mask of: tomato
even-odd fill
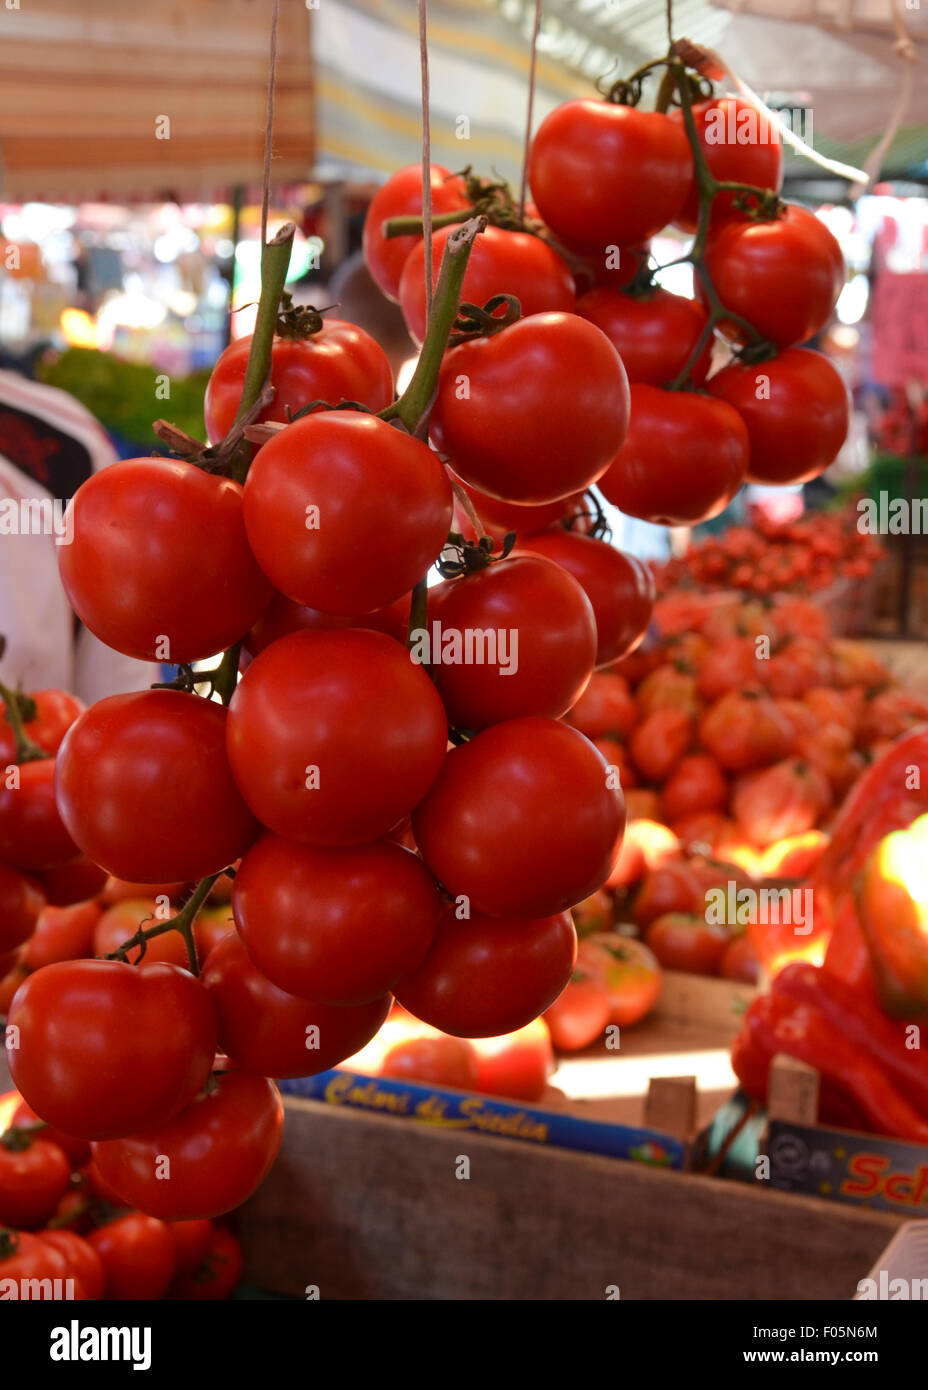
[[[622,676],[606,671],[598,671],[593,674],[586,689],[574,706],[568,712],[566,717],[571,724],[592,739],[609,735],[623,737],[630,733],[637,722],[638,716],[637,706],[626,681]]]
[[[80,1283],[88,1300],[96,1300],[103,1297],[105,1275],[102,1261],[98,1253],[90,1242],[74,1232],[62,1229],[40,1231],[37,1238],[44,1244],[55,1250],[64,1258],[71,1273]]]
[[[631,386],[631,421],[624,443],[598,484],[605,497],[626,514],[662,525],[692,525],[710,519],[723,511],[743,483],[749,460],[749,437],[740,415],[729,404],[694,392],[661,390],[645,383]]]
[[[153,927],[176,916],[172,908],[167,911],[152,898],[128,899],[112,906],[99,918],[93,930],[92,951],[86,953],[105,957],[114,952],[138,932],[140,927]],[[170,931],[148,940],[143,954],[140,945],[127,952],[129,963],[135,966],[143,957],[146,963],[166,963],[183,967],[188,966],[188,956],[183,937],[176,931]]]
[[[209,658],[232,644],[255,622],[272,590],[248,548],[243,517],[243,490],[237,482],[216,476],[186,461],[158,458],[119,461],[95,474],[82,484],[67,508],[65,524],[73,527],[73,541],[59,549],[59,570],[68,599],[81,620],[105,644],[131,657],[177,663]]]
[[[757,986],[760,979],[761,964],[756,950],[746,933],[731,938],[723,952],[718,972],[723,978]]]
[[[724,926],[706,922],[704,918],[680,913],[669,913],[656,918],[648,927],[645,938],[648,945],[664,968],[690,973],[714,975],[719,973],[722,958],[731,939],[730,933]]]
[[[663,708],[649,714],[635,730],[630,741],[629,750],[636,767],[647,780],[660,782],[667,778],[691,745],[693,729],[691,718],[683,709]]]
[[[183,970],[164,964],[133,966],[115,961],[84,960],[49,965],[29,976],[17,991],[9,1012],[7,1058],[14,1084],[37,1114],[67,1134],[87,1139],[116,1137],[175,1114],[198,1090],[211,1070],[216,1044],[216,1024],[211,1002],[201,984]]]
[[[793,757],[780,761],[765,769],[744,775],[736,782],[732,799],[733,814],[749,839],[760,847],[766,847],[775,841],[810,831],[832,802],[832,794],[827,780],[820,771]]]
[[[356,1007],[335,1007],[310,1001],[282,990],[258,971],[234,932],[218,942],[205,961],[202,979],[216,1010],[220,1047],[243,1073],[262,1076],[272,1074],[278,1078],[311,1075],[334,1067],[365,1045],[376,1033],[388,1014],[390,999],[386,994]]]
[[[512,502],[539,504],[565,498],[590,486],[608,466],[623,441],[628,425],[628,385],[620,357],[605,335],[592,324],[572,314],[548,313],[518,321],[491,336],[471,339],[445,353],[429,430],[435,446],[449,457],[456,474],[493,497]]]
[[[42,870],[59,867],[78,857],[80,851],[68,832],[56,806],[55,783],[55,759],[49,758],[0,769],[0,859],[10,865],[29,870]]]
[[[691,716],[698,714],[700,706],[696,691],[696,682],[692,675],[668,662],[655,669],[641,682],[636,693],[636,699],[641,715],[645,717],[662,710],[675,710]]]
[[[671,824],[684,817],[699,812],[725,811],[728,803],[728,783],[717,761],[709,754],[693,754],[681,760],[666,781],[661,794],[661,806],[664,817]]]
[[[644,382],[656,387],[668,385],[683,368],[702,333],[708,317],[705,307],[695,301],[656,287],[644,297],[635,297],[600,287],[581,295],[576,307],[577,314],[593,323],[603,331],[620,353],[629,383]],[[691,373],[691,378],[698,387],[704,382],[711,362],[712,338],[710,333]]]
[[[46,689],[32,692],[27,698],[35,704],[35,714],[32,719],[23,721],[23,730],[27,737],[48,753],[52,754],[56,752],[67,730],[84,708],[83,703],[75,696],[57,689]],[[0,699],[0,767],[16,762],[16,745],[12,727],[6,717],[6,703]]]
[[[476,1055],[470,1042],[461,1037],[446,1036],[436,1031],[430,1035],[406,1039],[392,1046],[386,1054],[379,1073],[384,1076],[429,1085],[446,1086],[473,1092],[476,1088],[479,1074]]]
[[[440,642],[430,640],[426,650],[434,664],[430,671],[451,725],[476,731],[506,719],[530,715],[557,718],[575,703],[591,677],[597,648],[597,631],[593,608],[582,587],[564,568],[541,556],[520,555],[430,589],[426,638],[436,638],[435,623],[439,624]],[[449,640],[458,642],[459,652],[449,646]]]
[[[174,1221],[167,1223],[174,1244],[176,1272],[179,1275],[193,1272],[201,1263],[207,1254],[214,1230],[213,1223],[207,1219],[202,1218],[186,1221]]]
[[[231,1072],[214,1076],[215,1088],[195,1098],[174,1118],[126,1138],[94,1144],[94,1158],[104,1178],[131,1206],[167,1221],[219,1216],[244,1202],[262,1182],[275,1160],[281,1141],[283,1110],[278,1091],[270,1079]],[[168,1162],[171,1181],[159,1180],[158,1171]]]
[[[259,413],[257,422],[287,422],[290,415],[317,399],[335,405],[346,400],[360,403],[376,414],[394,401],[394,384],[390,364],[382,348],[366,331],[355,324],[335,319],[324,319],[320,330],[307,338],[275,337],[272,347],[270,383],[274,390],[274,400]],[[250,335],[235,340],[222,352],[209,377],[204,400],[204,416],[209,443],[216,444],[230,431],[239,407],[252,340]]]
[[[396,171],[377,192],[369,205],[365,218],[362,237],[364,259],[372,278],[386,297],[397,302],[402,269],[410,253],[421,240],[421,236],[409,235],[387,239],[383,233],[383,223],[393,217],[412,215],[417,216],[422,214],[422,164],[413,164]],[[464,181],[441,166],[432,164],[430,168],[430,198],[433,216],[471,206]]]
[[[643,1019],[653,1008],[660,994],[662,981],[660,965],[651,950],[641,941],[611,933],[586,938],[579,945],[578,966],[605,981],[610,1000],[610,1022],[619,1027],[631,1026]]]
[[[45,1138],[10,1128],[0,1136],[0,1225],[29,1229],[40,1227],[54,1214],[58,1201],[69,1186],[70,1164],[65,1152]]]
[[[588,1046],[598,1038],[611,1019],[611,997],[603,978],[576,969],[565,989],[543,1015],[550,1031],[554,1047],[561,1052],[577,1052]]]
[[[40,881],[49,905],[64,907],[79,904],[99,896],[107,881],[107,872],[95,864],[84,855],[64,865],[43,871],[40,876]]]
[[[168,1228],[163,1221],[137,1211],[119,1217],[93,1231],[87,1238],[103,1264],[107,1299],[136,1301],[159,1299],[166,1293],[175,1272],[174,1245]],[[163,1186],[172,1188],[173,1182],[164,1182]]]
[[[478,1075],[476,1088],[480,1093],[533,1103],[541,1099],[546,1088],[548,1077],[555,1067],[549,1031],[542,1018],[536,1019],[519,1029],[499,1036],[471,1040],[478,1061]]]
[[[56,962],[81,958],[92,954],[94,929],[101,915],[99,904],[92,900],[67,907],[46,906],[39,914],[34,933],[25,947],[22,958],[25,965],[32,971]]]
[[[297,631],[321,629],[331,630],[347,627],[359,627],[383,632],[405,645],[410,613],[410,594],[405,594],[385,607],[366,614],[349,617],[326,614],[304,605],[300,605],[276,592],[261,617],[245,638],[244,647],[252,659],[278,638]]]
[[[590,600],[596,621],[598,636],[596,666],[605,665],[633,651],[642,640],[649,626],[654,599],[654,581],[650,568],[636,557],[618,550],[604,541],[565,531],[549,531],[524,542],[520,551],[543,555],[559,564],[578,581]]]
[[[691,813],[674,820],[672,824],[672,829],[686,850],[693,853],[711,854],[720,840],[736,828],[725,815],[718,811],[707,811]]]
[[[771,485],[806,482],[822,473],[835,459],[847,435],[850,413],[848,390],[838,372],[823,354],[800,348],[788,348],[775,358],[752,366],[734,363],[715,375],[707,388],[713,396],[730,403],[743,418],[749,435],[750,457],[747,481]]]
[[[425,443],[373,416],[349,412],[331,412],[300,419],[263,446],[252,464],[245,487],[244,516],[249,543],[262,569],[277,589],[295,601],[334,615],[354,615],[380,608],[408,593],[436,559],[445,542],[452,518],[452,493],[448,478],[438,459]]]
[[[566,245],[581,251],[602,253],[610,245],[628,246],[645,241],[680,214],[692,175],[692,160],[688,142],[680,127],[664,115],[618,104],[589,100],[573,100],[557,106],[543,121],[532,142],[529,167],[531,189],[542,219]]]
[[[568,912],[539,918],[491,917],[475,912],[470,918],[459,920],[451,906],[445,912],[433,942],[421,965],[397,985],[397,999],[407,1010],[442,1031],[458,1037],[493,1037],[521,1028],[542,1013],[560,993],[571,975],[577,950],[577,938]]]
[[[783,172],[782,146],[777,125],[749,102],[739,97],[720,97],[709,101],[696,103],[692,109],[697,134],[710,174],[720,182],[737,182],[778,192],[782,184]],[[675,219],[678,226],[689,232],[696,231],[699,214],[699,198],[697,184],[692,179],[682,211]],[[722,191],[712,200],[711,225],[732,217],[744,217],[735,207],[736,192]],[[683,126],[682,111],[670,112],[670,119]]]
[[[626,818],[621,790],[611,786],[604,759],[581,733],[555,721],[528,717],[493,726],[449,753],[432,790],[413,813],[413,830],[423,858],[449,893],[469,898],[473,911],[504,916],[551,916],[586,898],[604,883],[615,862]]]
[[[817,867],[830,843],[828,835],[820,830],[811,830],[801,834],[786,837],[775,842],[766,849],[762,857],[762,868],[765,876],[803,878],[809,877]]]
[[[0,955],[5,955],[28,939],[34,931],[40,914],[44,906],[44,895],[34,882],[15,869],[5,864],[0,864]]]
[[[14,959],[12,964],[6,964],[6,970],[0,977],[0,1017],[7,1015],[13,998],[20,985],[26,977],[28,973],[25,966]],[[4,962],[0,962],[1,971],[9,958],[5,958]]]
[[[821,220],[803,207],[789,205],[772,221],[728,221],[709,237],[704,265],[724,306],[748,320],[764,338],[783,348],[811,339],[829,320],[845,278],[844,260],[837,241]],[[735,341],[743,341],[744,333],[734,324],[723,319],[720,329]]]
[[[610,893],[602,888],[576,905],[570,912],[579,937],[611,928],[613,920],[613,899]]]
[[[222,1225],[212,1227],[208,1248],[202,1260],[194,1270],[179,1271],[169,1291],[169,1297],[174,1300],[201,1301],[216,1301],[229,1298],[240,1281],[243,1268],[243,1259],[240,1244],[234,1235]]]
[[[207,906],[198,914],[194,923],[194,936],[199,958],[203,960],[218,942],[236,930],[230,904],[221,904],[213,907]]]
[[[830,682],[832,674],[832,664],[827,649],[814,639],[802,637],[792,637],[774,651],[773,655],[759,667],[765,687],[772,696],[789,699],[800,699],[808,689]]]
[[[751,638],[735,636],[723,639],[710,648],[697,673],[697,689],[701,697],[708,701],[714,701],[730,691],[757,688],[760,684],[760,668],[755,643]]]
[[[108,906],[131,899],[147,899],[166,898],[172,902],[182,899],[190,888],[187,882],[159,883],[143,883],[129,881],[109,876],[99,899],[103,905]]]
[[[69,1266],[63,1255],[36,1236],[20,1231],[0,1228],[0,1288],[4,1288],[7,1297],[8,1281],[15,1281],[17,1298],[44,1301],[57,1300],[60,1291],[66,1298],[69,1292],[65,1282],[71,1275]],[[76,1295],[77,1289],[72,1286],[71,1293]]]
[[[55,1145],[69,1157],[71,1168],[80,1168],[90,1160],[90,1151],[88,1142],[46,1124],[15,1091],[10,1093],[17,1101],[10,1120],[11,1127],[26,1131],[37,1129],[41,1132],[39,1136]],[[1,1102],[5,1097],[0,1097]]]
[[[908,690],[894,689],[874,695],[866,704],[863,715],[861,733],[865,742],[887,739],[895,739],[912,727],[928,719],[928,699]]]
[[[217,703],[174,690],[151,690],[105,698],[91,707],[69,731],[57,757],[56,792],[61,818],[83,851],[112,874],[133,881],[159,883],[166,880],[191,881],[224,868],[241,856],[260,829],[238,792],[225,753],[227,711]]]
[[[509,532],[515,532],[517,543],[544,530],[549,526],[581,511],[586,503],[582,493],[544,504],[528,505],[502,501],[466,484],[449,470],[451,480],[467,494],[485,531],[494,541],[497,553]],[[454,506],[454,530],[470,540],[480,539],[456,496]]]
[[[794,738],[792,726],[773,700],[766,696],[748,692],[731,691],[715,703],[702,717],[699,728],[700,739],[706,749],[726,771],[738,772],[771,763],[784,756],[789,750]]]
[[[634,922],[641,928],[646,928],[651,922],[668,913],[679,913],[693,915],[704,910],[703,889],[702,881],[693,871],[690,860],[668,857],[647,870],[642,879],[634,901],[632,914]]]
[[[570,312],[575,304],[574,280],[563,258],[544,241],[532,234],[509,230],[491,225],[474,240],[463,282],[461,300],[482,307],[496,295],[509,294],[518,299],[523,317],[554,311]],[[403,268],[399,289],[399,301],[410,335],[420,344],[425,335],[425,247],[421,239],[413,248]],[[436,285],[445,244],[455,227],[437,230],[433,238],[432,279]]]
[[[667,857],[675,857],[680,847],[677,835],[669,828],[660,822],[640,816],[635,819],[629,811],[629,821],[616,865],[607,882],[609,888],[627,887],[639,881],[648,868],[652,868]],[[648,797],[655,794],[647,792]]]
[[[422,960],[433,937],[441,906],[436,884],[421,860],[408,849],[386,840],[354,847],[316,848],[265,834],[244,859],[236,879],[233,902],[238,931],[255,966],[280,988],[306,999],[329,1005],[358,1005],[377,1000]]]

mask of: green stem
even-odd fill
[[[21,717],[17,695],[0,681],[0,695],[5,703],[4,717],[13,731],[16,751],[15,758],[17,765],[46,758],[53,756],[40,746],[26,734]]]
[[[428,586],[427,575],[417,582],[412,591],[407,639],[407,648],[412,646],[412,632],[425,629],[427,624],[427,590]]]
[[[458,310],[463,282],[472,246],[476,236],[487,227],[487,219],[483,216],[468,220],[446,240],[426,333],[414,374],[404,394],[395,402],[379,414],[383,420],[399,420],[411,434],[421,428],[432,405],[437,388],[439,368]]]
[[[221,662],[212,675],[212,692],[219,695],[224,706],[228,706],[235,691],[237,680],[241,647],[241,641],[224,652]]]
[[[153,938],[171,931],[178,931],[183,937],[187,951],[191,973],[199,976],[199,964],[193,932],[193,923],[213,885],[224,870],[201,879],[182,909],[175,917],[149,928],[142,928],[113,952],[107,954],[104,959],[125,959],[129,950]]]
[[[396,216],[386,220],[382,225],[382,233],[387,240],[406,235],[422,236],[423,232],[423,220],[421,215]],[[433,230],[463,222],[474,215],[474,208],[466,207],[434,215],[432,221]]]

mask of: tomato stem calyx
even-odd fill
[[[0,682],[0,697],[5,703],[4,718],[13,731],[15,746],[15,763],[20,764],[45,759],[53,755],[49,753],[39,745],[25,732],[24,723],[35,717],[37,712],[34,701],[18,692],[11,691],[4,683]]]

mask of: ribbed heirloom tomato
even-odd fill
[[[375,417],[349,412],[333,412],[301,418],[262,447],[252,464],[245,487],[244,516],[249,542],[259,563],[276,588],[295,601],[334,615],[362,614],[390,603],[409,591],[438,556],[451,525],[452,488],[436,455],[423,442]]]
[[[274,389],[274,400],[260,412],[256,420],[286,422],[291,414],[318,399],[335,405],[342,401],[356,401],[375,413],[386,408],[394,400],[394,385],[389,361],[379,344],[358,325],[335,319],[324,319],[319,331],[306,338],[275,337],[272,348],[270,384]],[[248,336],[236,340],[222,353],[212,371],[205,394],[204,417],[210,443],[218,443],[232,427],[240,402],[252,339]]]
[[[418,216],[422,214],[422,164],[405,166],[392,175],[371,201],[365,219],[362,237],[363,254],[370,274],[384,295],[395,302],[399,297],[400,280],[406,260],[422,237],[414,235],[386,238],[383,231],[383,223],[390,218],[409,215]],[[434,164],[430,168],[431,201],[433,216],[469,207],[469,201],[463,180],[442,167]]]
[[[182,460],[147,458],[118,462],[96,473],[79,488],[65,513],[65,525],[73,526],[73,540],[59,549],[59,569],[67,597],[81,621],[105,644],[131,657],[177,663],[209,658],[234,643],[252,625],[271,596],[271,588],[252,555],[245,536],[242,487],[231,479],[214,476]]]
[[[620,353],[629,383],[644,382],[657,387],[669,384],[685,366],[704,329],[708,316],[704,307],[697,301],[657,288],[640,297],[623,294],[611,289],[599,287],[584,294],[577,300],[576,313],[601,329]],[[712,343],[710,334],[690,373],[693,383],[698,386],[705,380],[711,361]]]
[[[605,471],[623,441],[628,425],[628,384],[620,356],[601,329],[573,314],[547,313],[520,320],[489,336],[467,341],[447,352],[439,376],[438,392],[430,423],[430,435],[437,448],[449,456],[453,469],[468,483],[501,500],[523,503],[547,503],[587,488]]]

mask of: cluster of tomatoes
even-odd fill
[[[720,536],[711,536],[693,544],[683,556],[671,560],[654,574],[659,592],[671,593],[684,586],[693,584],[714,589],[731,589],[758,594],[796,593],[828,590],[842,580],[861,582],[869,577],[883,556],[883,546],[876,536],[858,531],[856,510],[807,514],[788,521],[777,522],[758,508],[752,510],[749,525],[728,527]]]

